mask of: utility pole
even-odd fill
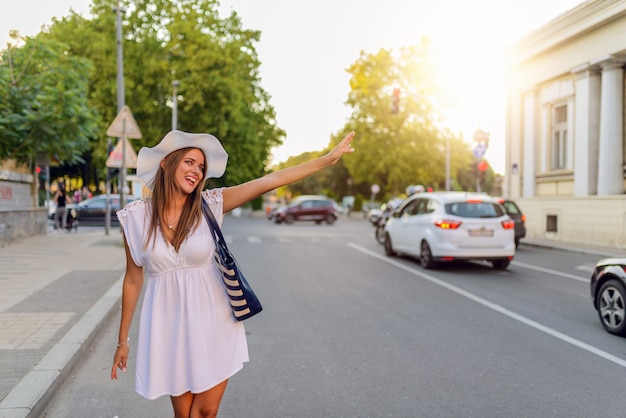
[[[117,0],[116,15],[116,23],[117,33],[116,37],[117,47],[117,111],[120,112],[125,104],[124,70],[123,72],[122,24],[121,17],[123,12],[125,12],[120,5],[120,0]],[[119,180],[120,208],[123,208],[125,204],[125,200],[124,196],[126,184],[126,147],[124,143],[122,147],[123,151],[122,164],[120,168]],[[124,141],[126,140],[123,136],[120,140]]]
[[[450,165],[451,165],[450,160],[450,133],[446,133],[446,139],[445,162],[445,188],[446,192],[451,190]]]
[[[173,91],[173,96],[172,117],[172,130],[176,130],[178,125],[177,118],[178,114],[177,105],[177,94],[178,96],[177,90],[180,85],[180,81],[175,79],[172,83]]]
[[[125,105],[125,89],[124,84],[123,61],[122,34],[122,25],[121,16],[124,11],[121,7],[120,0],[118,0],[114,10],[116,14],[116,31],[117,71],[117,82],[116,86],[117,92],[117,112],[119,113]],[[125,157],[126,149],[125,144],[122,144],[123,153],[122,164],[119,170],[118,187],[120,195],[120,208],[124,207],[124,189],[126,181],[126,172]],[[105,217],[105,234],[109,235],[111,217],[110,186],[110,181],[109,170],[107,170]],[[123,137],[118,140],[125,141]]]

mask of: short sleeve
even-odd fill
[[[207,189],[202,192],[204,200],[209,204],[209,207],[214,215],[219,225],[221,226],[223,221],[224,216],[223,209],[223,188],[216,188],[214,189]]]
[[[147,205],[145,200],[137,200],[127,204],[124,208],[116,212],[119,221],[121,226],[133,260],[136,265],[142,268],[145,250],[146,236],[148,229],[147,216]]]

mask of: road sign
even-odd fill
[[[130,143],[127,139],[123,138],[124,139],[120,139],[106,161],[106,166],[110,168],[122,168],[122,162],[125,155],[125,168],[137,168],[137,155]],[[123,144],[125,144],[126,149],[124,154]]]
[[[127,138],[138,139],[142,138],[142,134],[129,107],[124,105],[105,133],[111,137],[121,138],[123,135]]]
[[[480,130],[478,130],[474,132],[473,137],[473,141],[477,143],[483,143],[488,144],[490,138],[490,134],[487,132]]]
[[[479,143],[474,146],[473,151],[473,155],[474,155],[476,159],[481,159],[484,155],[487,149],[487,145],[482,143]]]

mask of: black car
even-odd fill
[[[526,236],[526,229],[525,225],[526,217],[521,210],[514,201],[508,199],[498,198],[498,202],[503,206],[506,212],[509,216],[515,223],[515,244],[516,248],[519,246],[520,240]]]
[[[88,225],[101,226],[105,225],[106,203],[106,195],[103,194],[84,200],[75,205],[67,205],[69,210],[71,206],[75,209],[77,221],[81,226]],[[119,225],[119,223],[115,212],[120,209],[120,196],[117,194],[109,194],[109,205],[111,216],[111,225]],[[125,202],[126,204],[139,199],[137,196],[125,196]]]
[[[601,323],[605,330],[610,333],[621,336],[626,336],[626,258],[610,258],[597,261],[593,271],[590,282],[590,292],[593,305],[597,312]]]

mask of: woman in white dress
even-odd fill
[[[111,379],[117,379],[117,369],[126,372],[129,353],[129,328],[145,281],[145,290],[140,319],[136,367],[136,392],[150,400],[169,394],[176,418],[215,417],[228,381],[248,360],[248,349],[243,324],[235,320],[219,271],[213,263],[213,239],[201,211],[202,199],[206,200],[220,225],[225,213],[271,190],[300,180],[337,162],[343,155],[354,151],[351,145],[354,133],[347,134],[334,149],[324,156],[300,165],[281,170],[236,186],[202,191],[205,179],[222,177],[226,167],[227,155],[218,139],[208,134],[193,134],[175,130],[170,132],[154,147],[140,149],[137,162],[137,173],[149,192],[145,199],[130,203],[117,213],[124,235],[126,266],[122,295],[122,308],[118,342],[111,372]]]

